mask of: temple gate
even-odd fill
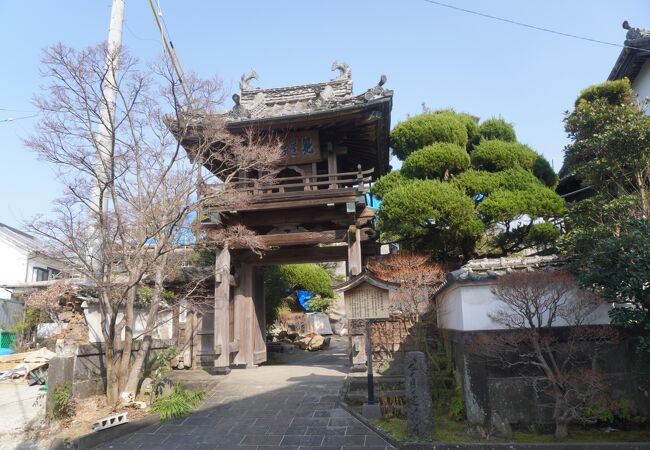
[[[266,360],[264,287],[262,281],[260,266],[292,263],[346,261],[348,277],[360,274],[367,257],[380,253],[374,223],[375,210],[368,194],[372,181],[389,171],[389,139],[392,92],[383,88],[386,78],[383,74],[378,84],[360,95],[353,95],[351,73],[348,65],[334,63],[331,69],[340,71],[337,78],[321,83],[266,89],[251,87],[250,80],[258,78],[255,72],[242,76],[240,95],[233,95],[234,107],[222,116],[230,133],[244,133],[250,129],[270,131],[283,138],[283,152],[273,184],[256,185],[250,174],[242,174],[235,183],[236,189],[247,196],[248,201],[234,209],[205,201],[202,226],[211,231],[241,225],[255,231],[268,248],[261,256],[243,248],[216,248],[214,309],[194,321],[196,332],[192,366],[212,367],[215,373],[227,373],[231,366],[252,367]],[[190,153],[190,143],[182,143]],[[206,185],[206,192],[213,188]]]

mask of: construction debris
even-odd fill
[[[128,419],[127,414],[129,413],[123,413],[111,416],[99,420],[93,423],[92,427],[94,431],[99,431],[126,423],[128,423]]]
[[[20,378],[27,380],[30,385],[39,384],[44,384],[46,377],[45,373],[50,359],[55,356],[55,353],[50,351],[46,348],[42,348],[32,352],[16,353],[9,355],[0,356],[0,380],[4,380]]]

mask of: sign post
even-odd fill
[[[389,308],[390,304],[389,297],[389,292],[400,285],[380,280],[365,271],[345,282],[335,287],[336,291],[343,292],[347,320],[365,320],[365,345],[368,393],[368,402],[363,405],[362,413],[367,418],[377,418],[381,417],[380,405],[375,401],[374,388],[372,351],[372,319],[389,318],[390,314]]]
[[[373,368],[372,353],[372,342],[371,338],[372,332],[371,326],[372,326],[370,319],[367,319],[365,324],[366,334],[366,341],[367,375],[368,405],[375,405],[374,390]]]

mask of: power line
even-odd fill
[[[615,47],[626,48],[643,52],[650,53],[650,50],[642,48],[616,43],[601,40],[573,34],[538,26],[532,25],[514,20],[480,12],[459,7],[434,0],[422,0],[425,2],[450,9],[470,14],[527,28],[562,36]]]
[[[18,117],[12,117],[5,119],[0,120],[0,123],[11,122],[12,122],[25,119],[33,118],[38,116],[38,114],[34,114],[34,115]]]

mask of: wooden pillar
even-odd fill
[[[348,277],[356,276],[361,273],[362,267],[361,234],[360,229],[355,226],[350,226],[348,233]]]
[[[254,335],[254,364],[259,364],[267,360],[266,345],[266,331],[265,308],[264,285],[263,274],[261,268],[255,268],[253,274],[254,279],[253,290],[253,297],[255,309],[255,321],[253,325]]]
[[[329,179],[331,184],[330,185],[330,189],[336,189],[338,185],[336,179],[335,175],[338,169],[337,166],[337,155],[331,143],[328,143],[328,151],[327,155],[328,167],[328,172],[330,175]]]
[[[254,367],[254,331],[257,327],[253,299],[253,267],[249,264],[241,264],[239,271],[239,279],[234,294],[234,331],[235,339],[238,343],[238,351],[232,363],[236,365],[250,367]]]
[[[229,368],[230,364],[229,343],[230,339],[229,333],[230,313],[229,307],[230,291],[230,268],[231,264],[229,248],[225,247],[222,251],[217,250],[215,266],[215,288],[214,311],[214,346],[215,360],[214,364],[215,372],[227,374],[230,370]]]

